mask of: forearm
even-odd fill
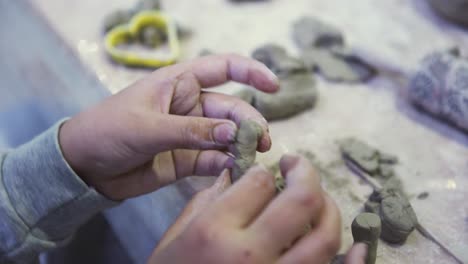
[[[58,132],[61,122],[28,143],[8,152],[0,154],[1,169],[0,174],[0,263],[7,263],[11,262],[26,263],[33,261],[40,253],[57,247],[66,243],[77,228],[97,212],[115,204],[107,199],[85,184],[72,170],[63,157],[58,140]]]

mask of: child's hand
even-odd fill
[[[304,158],[289,156],[282,159],[280,163],[281,170],[289,186],[281,194],[276,195],[273,175],[258,167],[251,169],[240,179],[238,184],[230,188],[229,172],[224,170],[213,186],[198,193],[189,203],[161,240],[149,260],[147,264],[158,263],[328,263],[340,247],[340,215],[338,209],[332,200],[320,186],[320,179],[308,161]],[[365,264],[367,248],[365,244],[355,244],[348,252],[344,260],[345,264]],[[308,223],[311,227],[310,232],[301,238]]]
[[[160,69],[96,106],[74,117],[62,126],[59,138],[64,155],[71,166],[83,180],[111,199],[119,200],[150,192],[186,176],[195,175],[219,175],[223,169],[232,167],[232,158],[225,153],[228,145],[233,142],[238,122],[244,119],[253,119],[263,126],[263,135],[259,142],[258,150],[263,152],[269,150],[271,143],[266,121],[253,107],[241,100],[231,96],[206,92],[200,89],[219,85],[231,80],[247,84],[265,92],[274,92],[278,90],[278,81],[275,75],[262,64],[254,60],[235,55],[206,56],[189,62]]]
[[[280,168],[287,181],[287,188],[277,196],[273,175],[260,167],[251,168],[236,184],[224,191],[229,177],[227,170],[223,173],[213,187],[198,194],[192,201],[165,235],[147,263],[328,263],[339,249],[341,228],[339,211],[334,202],[320,186],[320,179],[307,159],[293,156],[282,157]],[[311,228],[309,232],[304,236],[308,224]]]

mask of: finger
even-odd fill
[[[305,158],[297,156],[284,156],[280,162],[280,167],[287,181],[287,188],[281,193],[276,198],[252,224],[249,228],[255,236],[259,243],[263,244],[278,254],[288,247],[301,236],[304,235],[307,226],[312,223],[317,223],[320,219],[320,215],[324,205],[324,193],[320,185],[320,179],[310,164]]]
[[[140,147],[135,147],[140,153],[144,147],[148,154],[154,153],[155,154],[164,151],[176,149],[196,149],[200,150],[207,149],[220,149],[227,148],[229,144],[234,143],[237,130],[236,124],[229,120],[225,120],[210,118],[190,116],[164,115],[156,118],[148,119],[147,125],[151,126],[149,128],[141,129],[138,142]]]
[[[263,167],[258,165],[248,170],[240,180],[231,187],[221,196],[204,216],[211,222],[214,218],[221,223],[227,223],[232,226],[242,228],[248,225],[265,207],[273,198],[276,192],[274,184],[274,176]]]
[[[207,88],[223,84],[229,81],[234,81],[250,85],[264,92],[276,92],[279,88],[279,81],[275,74],[263,64],[253,59],[233,54],[225,54],[223,55],[215,55],[203,57],[187,62],[167,67],[155,72],[154,79],[160,79],[162,75],[164,79],[171,78],[174,80],[180,75],[189,73],[193,74],[202,88]]]
[[[182,212],[175,221],[172,225],[166,232],[153,252],[155,254],[162,250],[171,242],[182,233],[182,232],[194,218],[206,209],[215,200],[231,185],[229,171],[225,170],[221,174],[216,180],[214,184],[210,187],[197,193],[193,198],[186,206]]]
[[[278,263],[324,263],[328,263],[336,254],[340,247],[341,227],[341,222],[340,213],[334,201],[326,194],[324,197],[324,205],[322,215],[318,224],[315,228],[313,227],[311,232],[307,235],[299,240],[296,244],[281,257]]]
[[[269,150],[271,146],[271,140],[270,138],[268,124],[265,118],[252,106],[239,98],[219,93],[202,93],[201,98],[200,98],[205,116],[212,118],[227,119],[234,121],[239,126],[241,121],[246,119],[255,121],[261,126],[263,132],[259,142],[258,149],[259,151],[264,152]]]
[[[205,151],[201,151],[197,158],[193,175],[200,176],[210,176],[219,175],[223,170],[232,168],[234,164],[234,158],[230,156],[223,152],[214,150],[209,150]]]
[[[345,262],[347,264],[365,264],[366,259],[367,255],[367,245],[364,243],[355,243],[351,248],[346,255]]]

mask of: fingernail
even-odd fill
[[[213,135],[215,142],[219,144],[226,145],[234,142],[235,140],[236,128],[234,124],[227,123],[223,123],[216,126],[213,131]]]

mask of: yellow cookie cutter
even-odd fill
[[[176,63],[180,56],[180,48],[177,33],[177,28],[175,22],[168,16],[158,11],[142,11],[134,16],[128,24],[122,25],[116,27],[106,34],[105,39],[105,47],[106,51],[111,57],[111,58],[119,63],[130,66],[147,67],[153,67],[158,68]],[[123,43],[128,43],[130,39],[136,38],[140,30],[144,27],[150,25],[160,28],[166,31],[168,38],[168,42],[170,53],[161,55],[156,58],[151,58],[145,57],[135,52],[119,49],[118,46]]]

